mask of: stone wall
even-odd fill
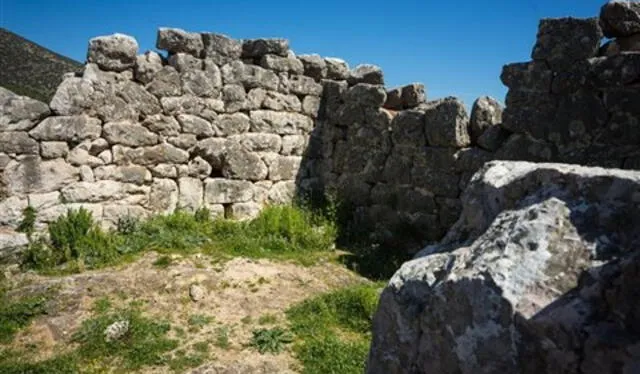
[[[357,215],[370,226],[377,227],[371,232],[383,236],[403,236],[410,248],[419,248],[421,244],[439,239],[457,219],[461,211],[460,196],[474,172],[489,160],[548,161],[631,169],[640,169],[640,43],[629,42],[640,38],[640,4],[612,2],[603,7],[601,19],[542,19],[530,62],[505,65],[500,79],[509,87],[504,113],[498,102],[486,96],[475,101],[469,118],[463,104],[453,97],[427,102],[421,84],[385,91],[374,78],[350,88],[343,84],[326,81],[324,94],[327,112],[316,129],[323,141],[321,171],[315,173],[325,184],[338,191],[343,198],[354,202]],[[603,26],[607,37],[617,37],[602,46]],[[616,24],[627,32],[616,31]]]
[[[120,217],[169,212],[178,207],[189,210],[205,206],[216,216],[246,218],[254,216],[264,204],[289,202],[296,191],[299,167],[320,105],[322,90],[320,75],[345,80],[351,76],[345,61],[311,56],[294,57],[284,39],[234,40],[222,35],[189,33],[176,29],[159,29],[157,47],[168,52],[166,57],[154,52],[138,55],[137,41],[120,33],[90,40],[86,66],[81,76],[67,75],[49,105],[0,89],[0,163],[2,182],[0,226],[15,227],[21,219],[23,209],[31,204],[38,212],[38,224],[49,223],[69,208],[86,207],[100,221],[112,226]]]
[[[343,60],[312,55],[295,56],[284,39],[235,40],[220,34],[187,32],[177,29],[159,29],[156,47],[167,51],[166,57],[152,51],[139,55],[135,39],[119,34],[91,39],[85,69],[81,76],[67,75],[49,105],[0,89],[0,170],[1,174],[0,227],[15,228],[26,205],[37,209],[39,226],[51,221],[70,208],[85,207],[109,227],[121,217],[170,212],[177,207],[192,210],[205,206],[216,216],[250,218],[266,204],[288,202],[298,193],[333,194],[352,210],[354,223],[381,241],[400,237],[407,247],[414,250],[441,238],[461,212],[460,194],[473,174],[488,160],[551,161],[636,169],[640,167],[640,89],[640,47],[633,24],[619,15],[637,16],[637,3],[611,3],[602,8],[601,19],[542,19],[530,62],[505,65],[501,79],[509,87],[504,114],[499,102],[486,96],[476,100],[469,116],[462,102],[453,97],[428,101],[424,86],[418,83],[391,89],[385,88],[382,70],[373,65],[360,65],[351,70]],[[617,38],[601,46],[603,34]]]

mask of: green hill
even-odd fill
[[[64,73],[81,71],[83,64],[53,52],[3,28],[0,28],[0,85],[21,95],[25,95],[48,103],[61,81]]]

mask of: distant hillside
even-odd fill
[[[81,70],[83,65],[78,62],[53,52],[3,28],[0,28],[0,85],[19,94],[28,96],[48,103],[62,79],[64,73]]]

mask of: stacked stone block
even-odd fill
[[[640,50],[627,39],[636,37],[640,26],[639,3],[614,1],[602,6],[600,18],[582,19],[569,18],[545,19],[540,22],[537,41],[532,52],[533,61],[506,65],[501,76],[503,83],[510,88],[506,100],[507,109],[504,114],[503,127],[514,133],[496,156],[501,159],[563,162],[619,168],[637,168],[640,158],[638,121],[640,117],[640,106],[638,84],[640,80]],[[603,36],[616,38],[601,46]]]

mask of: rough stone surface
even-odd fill
[[[639,334],[630,325],[634,311],[628,293],[638,270],[638,241],[637,196],[640,186],[640,173],[556,164],[535,164],[520,162],[493,162],[486,165],[472,180],[462,199],[463,214],[440,244],[428,247],[399,269],[384,290],[374,319],[373,340],[367,366],[367,373],[502,373],[566,373],[633,372],[637,367],[638,353],[632,350]],[[621,217],[629,217],[623,225],[616,224]]]
[[[640,33],[640,4],[633,1],[610,1],[601,7],[600,16],[600,25],[605,37],[609,38],[629,36]]]
[[[425,131],[430,146],[459,147],[463,147],[469,145],[470,141],[468,131],[468,117],[464,105],[458,100],[451,97],[431,103],[427,108],[425,112]]]
[[[138,44],[136,40],[129,36],[121,34],[113,34],[113,35],[97,37],[90,40],[87,57],[87,61],[95,63],[103,70],[112,71],[122,71],[134,66],[136,62],[136,57],[138,50]]]
[[[187,53],[197,57],[199,57],[204,47],[202,38],[200,34],[187,32],[181,29],[169,28],[159,28],[157,36],[156,47],[159,49],[165,50],[171,53]]]
[[[500,103],[491,97],[485,96],[477,99],[474,103],[471,111],[470,126],[470,134],[472,143],[477,143],[478,139],[482,136],[487,129],[502,124],[502,115],[503,109]]]
[[[364,83],[378,85],[384,85],[384,80],[382,70],[378,66],[372,65],[365,64],[356,66],[353,70],[351,70],[347,79],[349,84],[354,85],[358,83]]]
[[[286,57],[289,49],[289,41],[285,39],[271,38],[273,39],[262,39],[244,40],[242,47],[242,57],[247,58],[260,58],[265,55],[270,54]]]
[[[32,130],[29,133],[30,136],[38,140],[53,141],[62,141],[79,142],[85,140],[92,140],[100,137],[102,129],[100,120],[84,116],[59,116],[55,117],[49,117],[45,119]]]
[[[535,60],[545,60],[551,67],[561,69],[570,67],[575,61],[596,56],[600,45],[600,41],[603,36],[597,18],[585,19],[570,18],[544,19],[540,21],[536,43],[532,52],[532,58]]]

